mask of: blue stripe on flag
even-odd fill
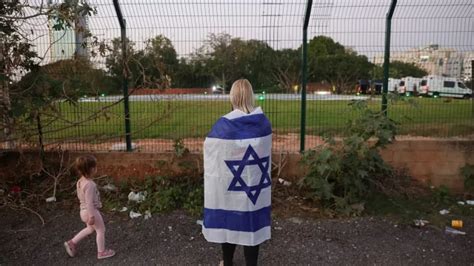
[[[271,206],[265,207],[256,211],[250,211],[246,212],[242,211],[234,211],[218,209],[204,209],[204,219],[203,223],[205,228],[212,229],[226,229],[236,231],[251,232],[255,232],[267,226],[271,226]]]
[[[211,131],[207,136],[211,138],[228,139],[234,140],[239,139],[244,139],[257,138],[267,136],[272,133],[271,126],[269,121],[264,114],[256,114],[254,115],[245,116],[230,120],[226,118],[222,117],[216,122]]]

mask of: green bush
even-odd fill
[[[446,205],[452,202],[453,200],[453,198],[448,187],[444,185],[440,185],[442,186],[432,188],[432,197],[433,203],[437,206],[441,205],[442,206]]]
[[[381,190],[385,179],[393,176],[393,171],[383,160],[380,154],[380,150],[393,141],[397,130],[397,123],[389,118],[381,112],[370,109],[365,101],[354,101],[351,105],[354,111],[360,114],[358,118],[348,121],[346,129],[347,137],[338,142],[331,138],[325,138],[327,143],[305,153],[303,161],[309,168],[309,172],[303,179],[303,183],[311,189],[311,197],[316,200],[320,200],[324,207],[333,209],[345,215],[359,214],[363,209],[363,202],[374,190]]]
[[[474,196],[474,165],[468,164],[461,168],[461,173],[464,177],[464,189],[466,193],[473,194]]]
[[[157,177],[148,177],[143,181],[134,181],[125,185],[121,183],[117,192],[104,194],[104,198],[106,202],[104,205],[108,208],[112,208],[119,209],[127,205],[129,210],[133,210],[142,213],[149,211],[153,213],[168,212],[177,209],[184,209],[192,215],[201,215],[203,207],[203,185],[201,180],[189,177],[172,178],[159,176]],[[146,193],[145,200],[139,203],[128,201],[128,195],[131,191],[142,192]]]
[[[177,157],[181,157],[189,153],[189,149],[185,147],[184,142],[182,139],[178,138],[173,140],[173,145],[174,151]]]

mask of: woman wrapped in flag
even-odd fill
[[[260,107],[254,107],[254,95],[250,82],[243,78],[233,83],[230,93],[230,99],[233,111],[220,118],[214,125],[204,143],[204,209],[203,234],[207,241],[222,244],[223,256],[223,265],[232,265],[233,255],[237,244],[244,246],[246,265],[257,265],[259,245],[271,237],[271,156],[272,134],[271,124]]]

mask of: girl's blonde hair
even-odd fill
[[[230,92],[230,98],[232,105],[234,109],[238,109],[246,113],[251,113],[254,109],[254,100],[255,102],[252,86],[247,79],[240,79],[235,81],[232,86]]]

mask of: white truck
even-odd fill
[[[462,98],[469,99],[472,95],[472,90],[467,88],[463,82],[455,78],[438,76],[433,75],[429,75],[422,78],[420,85],[419,96],[441,97],[445,97]]]
[[[420,88],[420,84],[422,80],[422,78],[417,78],[409,76],[401,79],[398,85],[398,92],[399,94],[403,94],[407,96],[411,96],[419,94],[418,93]]]

